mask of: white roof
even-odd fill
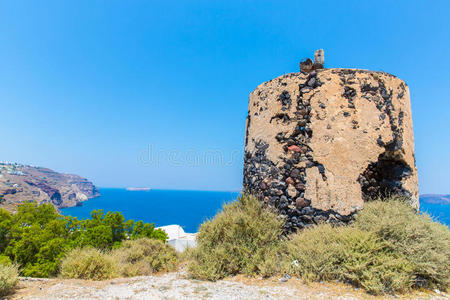
[[[195,240],[195,234],[189,233],[185,233],[182,227],[179,225],[173,224],[175,225],[170,225],[159,227],[157,227],[157,229],[161,229],[166,232],[168,236],[168,240],[179,239],[190,239],[194,238]]]

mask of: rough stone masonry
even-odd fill
[[[411,205],[418,209],[418,181],[414,155],[414,142],[409,91],[407,85],[401,80],[387,73],[352,69],[321,69],[306,73],[290,73],[261,84],[250,95],[246,128],[243,191],[254,195],[276,209],[287,220],[285,229],[290,231],[324,221],[340,223],[350,221],[353,214],[364,206],[364,202],[376,197],[395,194],[409,197]]]

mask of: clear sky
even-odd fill
[[[111,0],[59,1],[33,1],[1,0],[0,9],[0,159],[47,167],[59,171],[79,174],[104,187],[149,186],[154,188],[175,189],[236,190],[241,188],[245,121],[249,94],[258,84],[288,72],[297,72],[300,58],[313,55],[315,49],[324,48],[327,67],[350,67],[386,71],[406,80],[411,91],[417,159],[421,193],[450,193],[450,1],[360,1],[262,1],[215,1],[211,0],[165,1],[115,1]]]

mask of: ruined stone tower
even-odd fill
[[[364,202],[378,196],[397,194],[410,197],[412,206],[418,208],[418,181],[414,155],[414,142],[409,91],[407,85],[401,80],[387,73],[350,69],[322,69],[307,73],[293,73],[284,75],[260,85],[250,94],[248,115],[246,127],[243,193],[250,193],[274,207],[287,219],[286,230],[292,230],[323,221],[345,222],[351,219],[352,214],[364,207]]]

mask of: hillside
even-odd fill
[[[37,167],[13,163],[0,163],[0,207],[6,208],[7,210],[14,211],[16,206],[25,201],[36,201],[39,203],[51,203],[58,208],[74,206],[78,205],[83,201],[99,196],[99,192],[93,183],[84,178],[77,175],[59,173],[47,168]]]

